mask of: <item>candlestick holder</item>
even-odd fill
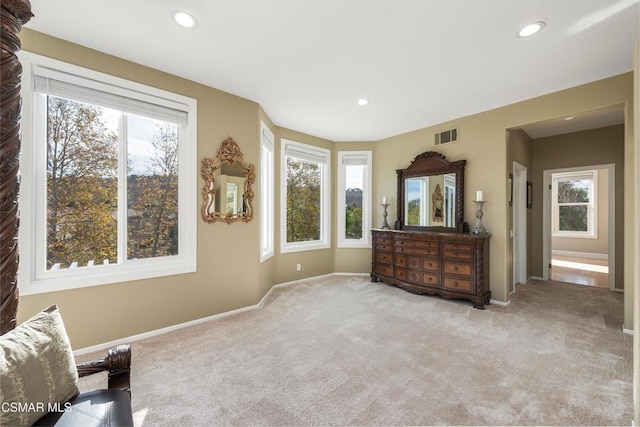
[[[482,223],[483,211],[482,212],[483,205],[488,201],[472,201],[477,204],[476,212],[475,217],[476,215],[476,222],[474,227],[471,231],[471,234],[476,235],[483,235],[488,234]]]
[[[381,229],[390,229],[390,227],[387,221],[387,209],[390,204],[386,203],[387,204],[383,203],[381,205],[383,208],[384,209],[383,214],[383,222],[381,226]]]

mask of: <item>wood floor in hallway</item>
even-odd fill
[[[604,288],[609,288],[609,273],[608,260],[604,259],[588,258],[582,258],[567,256],[553,255],[552,259],[551,280]]]

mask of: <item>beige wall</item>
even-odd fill
[[[640,38],[637,38],[634,48],[634,70],[633,87],[635,113],[633,117],[632,123],[635,128],[635,135],[633,143],[635,150],[632,156],[631,162],[632,168],[627,168],[632,170],[631,175],[633,182],[640,183]],[[640,312],[640,277],[640,185],[637,184],[634,192],[635,200],[629,204],[635,203],[633,209],[628,209],[635,213],[635,218],[633,222],[634,229],[628,230],[629,236],[635,236],[633,244],[635,257],[631,258],[629,263],[633,273],[632,286],[635,296],[630,304],[634,313]],[[640,339],[638,339],[638,331],[634,336],[633,351],[634,355],[633,362],[634,369],[633,376],[633,393],[634,411],[632,425],[638,425],[640,419]],[[630,323],[625,327],[640,331],[640,316],[633,317],[633,328]],[[625,304],[627,299],[625,296]]]
[[[626,122],[631,124],[633,115],[632,98],[632,75],[629,73],[525,101],[390,138],[378,142],[374,162],[378,185],[374,199],[395,194],[395,169],[406,167],[418,153],[436,148],[433,143],[435,131],[444,127],[460,126],[460,142],[438,146],[437,150],[446,155],[448,160],[466,159],[464,219],[473,226],[474,220],[474,207],[472,201],[476,190],[484,190],[485,200],[483,223],[491,235],[491,251],[490,286],[493,300],[507,301],[512,269],[509,232],[511,211],[507,200],[508,178],[511,166],[507,153],[508,140],[507,129],[516,129],[523,125],[605,106],[624,105]],[[625,165],[629,158],[633,158],[633,128],[624,127]],[[626,175],[618,182],[625,182],[624,199],[633,198],[631,177]],[[630,327],[633,316],[626,299],[631,295],[625,295],[625,326]],[[633,211],[625,208],[623,224],[629,230],[633,221]],[[625,247],[625,266],[631,264],[631,255],[633,251]],[[534,180],[533,200],[542,200],[539,183],[536,191]],[[631,282],[625,281],[625,291],[629,288]],[[541,203],[534,203],[533,219],[536,206],[541,207]],[[377,216],[381,216],[381,209],[377,208]],[[389,217],[395,217],[394,208]],[[534,231],[537,226],[533,220]],[[532,273],[536,275],[535,267]]]
[[[280,139],[284,138],[332,149],[373,149],[373,226],[377,227],[382,219],[381,198],[386,195],[390,200],[389,221],[391,225],[396,217],[396,169],[405,168],[418,153],[436,149],[433,145],[435,131],[450,126],[460,126],[460,142],[437,147],[450,161],[466,159],[464,220],[474,225],[474,191],[483,190],[486,198],[484,224],[491,233],[491,298],[507,302],[510,265],[509,209],[507,199],[509,163],[507,129],[571,113],[612,105],[625,105],[627,123],[633,118],[631,73],[622,75],[374,142],[358,143],[336,143],[275,126],[256,103],[205,86],[25,29],[22,34],[23,49],[198,99],[198,163],[204,157],[214,155],[221,141],[230,136],[237,141],[247,161],[259,166],[260,119],[264,120],[275,133],[276,182],[279,182]],[[336,272],[369,273],[371,249],[329,249],[279,255],[279,185],[276,186],[276,256],[264,262],[259,262],[259,222],[256,214],[254,221],[229,225],[222,223],[207,224],[197,217],[198,260],[196,273],[20,297],[19,322],[55,301],[60,305],[74,348],[89,346],[255,304],[274,284]],[[632,275],[627,271],[635,254],[634,248],[625,246],[625,325],[631,328],[632,312],[627,302]],[[625,153],[625,183],[629,183],[633,174],[633,129],[629,126],[624,129]],[[627,232],[633,231],[634,203],[625,205],[624,224]],[[635,183],[624,187],[624,199],[633,201]],[[260,194],[256,190],[255,211],[259,214]],[[335,219],[335,195],[330,209]],[[331,240],[335,248],[335,220]],[[302,271],[296,272],[297,263],[302,264]],[[335,161],[332,167],[335,184]],[[540,200],[534,190],[534,200]]]
[[[77,349],[255,304],[264,293],[264,286],[259,288],[259,221],[232,224],[220,223],[207,224],[197,215],[197,269],[195,273],[20,297],[18,320],[22,321],[52,303],[57,303],[61,308],[73,347]],[[213,157],[222,141],[230,136],[234,138],[243,152],[245,160],[255,165],[259,164],[259,107],[256,103],[183,79],[32,31],[23,28],[21,35],[23,49],[194,98],[198,101],[198,136],[197,159],[198,169],[192,172],[197,175],[198,189],[204,184],[199,173],[200,161],[206,157]],[[198,200],[198,211],[202,200]]]
[[[597,169],[597,194],[596,198],[597,208],[597,212],[596,216],[597,222],[597,234],[595,238],[552,237],[551,242],[552,251],[559,251],[574,252],[592,254],[609,254],[609,173],[608,169]]]
[[[625,199],[626,188],[634,184],[625,179],[625,125],[619,125],[586,131],[537,139],[533,143],[533,200],[542,200],[543,171],[547,170],[596,165],[615,164],[615,195],[616,205],[615,209],[616,271],[616,288],[625,290],[625,235],[629,235],[625,230],[625,207],[627,203]],[[533,276],[543,277],[543,256],[542,233],[534,233],[532,237],[532,252]],[[543,216],[542,203],[536,203],[533,207],[533,229],[542,230]]]

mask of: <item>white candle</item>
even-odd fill
[[[476,193],[476,201],[483,201],[483,191],[479,190]]]
[[[388,197],[384,196],[383,195],[382,204],[387,204],[387,198]]]

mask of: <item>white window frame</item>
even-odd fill
[[[598,174],[596,170],[581,171],[558,173],[552,175],[552,237],[584,238],[593,239],[597,238],[597,178]],[[589,199],[589,203],[561,204],[558,203],[558,183],[572,180],[591,180]],[[587,206],[587,231],[568,231],[559,229],[559,207],[567,205],[583,205]]]
[[[19,204],[22,214],[19,235],[20,254],[19,279],[22,295],[42,293],[187,273],[196,271],[197,247],[196,174],[192,172],[197,169],[196,153],[197,143],[197,100],[39,55],[21,50],[19,57],[23,67],[22,94],[23,101],[21,130],[23,135],[22,141],[20,173],[22,178]],[[120,254],[119,263],[72,269],[46,270],[46,220],[46,125],[36,121],[36,107],[45,108],[35,98],[44,96],[36,93],[34,73],[45,69],[64,78],[71,83],[131,98],[140,101],[155,104],[187,114],[187,126],[180,126],[178,197],[180,201],[178,208],[179,221],[178,228],[179,241],[177,255],[131,260]],[[119,212],[118,234],[124,233],[126,225],[126,213]],[[126,173],[121,157],[119,174]],[[119,189],[119,197],[127,190]],[[38,112],[46,115],[46,110]]]
[[[262,120],[261,122],[260,185],[260,262],[263,262],[270,258],[274,255],[275,199],[275,179],[274,134]]]
[[[339,151],[337,156],[338,170],[337,197],[337,244],[339,248],[364,248],[371,247],[371,193],[372,171],[372,151]],[[348,239],[345,237],[346,229],[346,207],[344,202],[346,197],[346,173],[348,165],[355,164],[352,162],[365,166],[364,173],[362,209],[362,237],[359,239]]]
[[[280,249],[281,253],[287,253],[331,248],[330,237],[330,228],[331,224],[330,211],[330,151],[326,149],[319,147],[285,139],[281,139],[281,153],[280,157],[281,161],[280,188]],[[287,146],[312,158],[322,158],[324,163],[320,163],[321,177],[321,190],[320,239],[311,241],[301,242],[287,242],[287,210],[286,206],[287,196],[286,168]]]

